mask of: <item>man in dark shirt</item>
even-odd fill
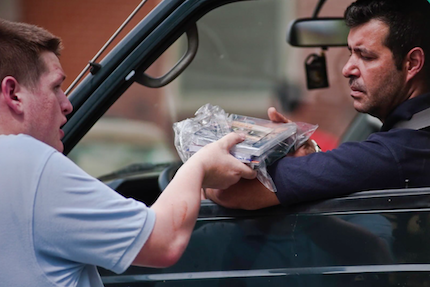
[[[301,202],[339,196],[365,190],[430,186],[430,133],[425,120],[430,117],[430,89],[428,84],[430,76],[430,4],[425,0],[358,0],[349,6],[345,12],[346,23],[350,28],[348,39],[348,48],[352,54],[341,72],[349,81],[355,110],[370,114],[380,119],[383,123],[381,131],[373,134],[365,141],[345,143],[331,151],[316,154],[309,144],[297,152],[296,157],[287,156],[268,168],[277,189],[276,193],[271,192],[256,180],[244,180],[227,190],[206,190],[206,196],[216,202],[227,207],[247,209],[256,209],[279,204],[288,205]],[[283,122],[288,120],[271,107],[268,115],[272,121]]]

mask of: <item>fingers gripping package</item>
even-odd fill
[[[317,126],[304,123],[276,123],[269,120],[234,114],[228,114],[218,106],[214,106],[207,104],[197,110],[194,117],[175,123],[173,127],[175,134],[175,146],[182,161],[185,162],[195,153],[204,146],[218,140],[229,133],[233,132],[245,134],[245,140],[230,150],[231,154],[241,161],[257,170],[257,179],[269,189],[275,192],[276,190],[271,178],[266,169],[271,164],[291,151],[296,149],[306,142],[311,135],[316,130]]]

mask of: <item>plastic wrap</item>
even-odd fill
[[[228,114],[218,106],[213,106],[208,103],[197,110],[194,117],[175,123],[173,127],[175,134],[175,146],[182,161],[185,162],[202,147],[217,140],[233,131],[238,133],[242,133],[246,135],[245,140],[231,149],[231,154],[249,166],[257,170],[257,177],[264,186],[276,193],[276,189],[270,176],[267,172],[267,166],[284,156],[293,149],[297,149],[301,145],[310,137],[318,126],[304,123],[275,123],[269,120],[234,114]]]

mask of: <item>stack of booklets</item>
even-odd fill
[[[177,148],[179,153],[185,152],[190,156],[196,152],[202,147],[219,139],[223,136],[232,131],[246,135],[246,139],[241,143],[237,144],[231,151],[232,155],[254,168],[260,168],[263,162],[266,167],[278,159],[286,155],[294,145],[296,137],[297,127],[295,123],[275,123],[269,120],[233,114],[229,114],[225,122],[219,123],[210,121],[213,119],[202,121],[197,121],[198,125],[193,125],[194,131],[190,134],[185,133],[188,138],[183,142],[187,142],[186,146],[181,147],[186,150],[181,151]],[[228,124],[228,128],[224,127]],[[220,124],[223,125],[220,129]]]

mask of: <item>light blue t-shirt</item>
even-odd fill
[[[152,232],[155,221],[155,213],[140,202],[125,198],[96,179],[87,174],[66,157],[49,146],[27,135],[0,135],[0,142],[0,258],[0,286],[26,287],[31,286],[60,286],[87,287],[103,286],[96,265],[117,273],[124,272],[130,265]]]

